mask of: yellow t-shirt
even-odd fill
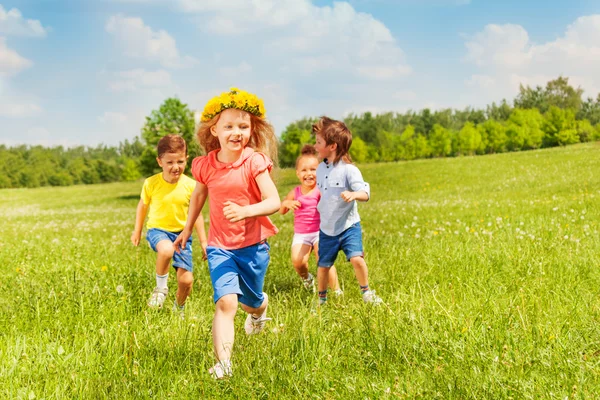
[[[171,232],[178,232],[182,231],[186,223],[191,195],[196,185],[196,181],[183,174],[176,184],[171,184],[165,181],[161,172],[146,179],[143,186],[141,194],[141,198],[146,205],[149,205],[148,220],[146,225],[148,229],[157,228]]]

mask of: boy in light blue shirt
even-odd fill
[[[319,237],[318,285],[319,295],[319,303],[324,304],[327,300],[328,269],[333,265],[339,251],[342,250],[354,268],[355,274],[359,283],[363,299],[367,303],[380,304],[383,300],[376,295],[374,290],[370,290],[368,280],[368,268],[365,261],[362,240],[362,233],[356,201],[368,201],[370,197],[370,185],[365,182],[359,169],[353,165],[348,152],[352,141],[352,134],[343,122],[334,120],[323,116],[312,128],[316,138],[315,148],[322,160],[317,169],[317,185],[321,194],[321,199],[317,207],[321,217]]]

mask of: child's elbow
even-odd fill
[[[281,206],[281,202],[279,198],[277,197],[273,197],[269,199],[270,210],[270,214],[273,214],[279,211],[279,212],[283,214],[283,211]]]

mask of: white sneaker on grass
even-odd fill
[[[223,360],[225,361],[218,362],[212,367],[209,370],[209,372],[213,378],[218,380],[227,378],[232,376],[232,368],[230,360]]]
[[[304,288],[313,292],[313,294],[316,290],[314,279],[314,276],[310,273],[308,273],[308,277],[306,279],[302,279]]]
[[[265,325],[267,321],[272,320],[271,318],[267,318],[267,307],[265,309],[260,317],[255,317],[251,314],[248,314],[244,326],[246,334],[251,335],[258,334],[263,330]],[[269,299],[266,293],[264,294],[265,299]]]
[[[364,302],[369,304],[378,305],[382,303],[383,301],[380,297],[376,295],[374,290],[369,290],[362,294],[363,300]]]
[[[340,295],[341,297],[344,293],[342,289],[338,289],[334,291],[333,290],[333,294],[339,297]]]
[[[147,303],[150,308],[162,308],[163,305],[166,298],[168,294],[168,288],[160,289],[157,287],[155,287]]]

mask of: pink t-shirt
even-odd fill
[[[192,163],[192,174],[197,181],[207,186],[208,190],[210,213],[210,225],[207,245],[230,250],[241,248],[256,244],[277,233],[277,229],[267,216],[249,218],[236,222],[231,222],[224,217],[223,210],[225,201],[231,201],[241,206],[262,202],[261,194],[255,179],[259,174],[265,171],[271,171],[273,163],[267,156],[247,146],[238,160],[232,163],[222,163],[216,159],[219,149],[210,152],[205,156],[195,158]]]
[[[302,194],[301,187],[297,186],[295,189],[295,199],[301,203],[301,207],[294,211],[294,232],[297,233],[302,234],[318,232],[320,224],[320,215],[317,209],[317,205],[321,197],[319,190],[315,187],[311,192],[306,195]]]

